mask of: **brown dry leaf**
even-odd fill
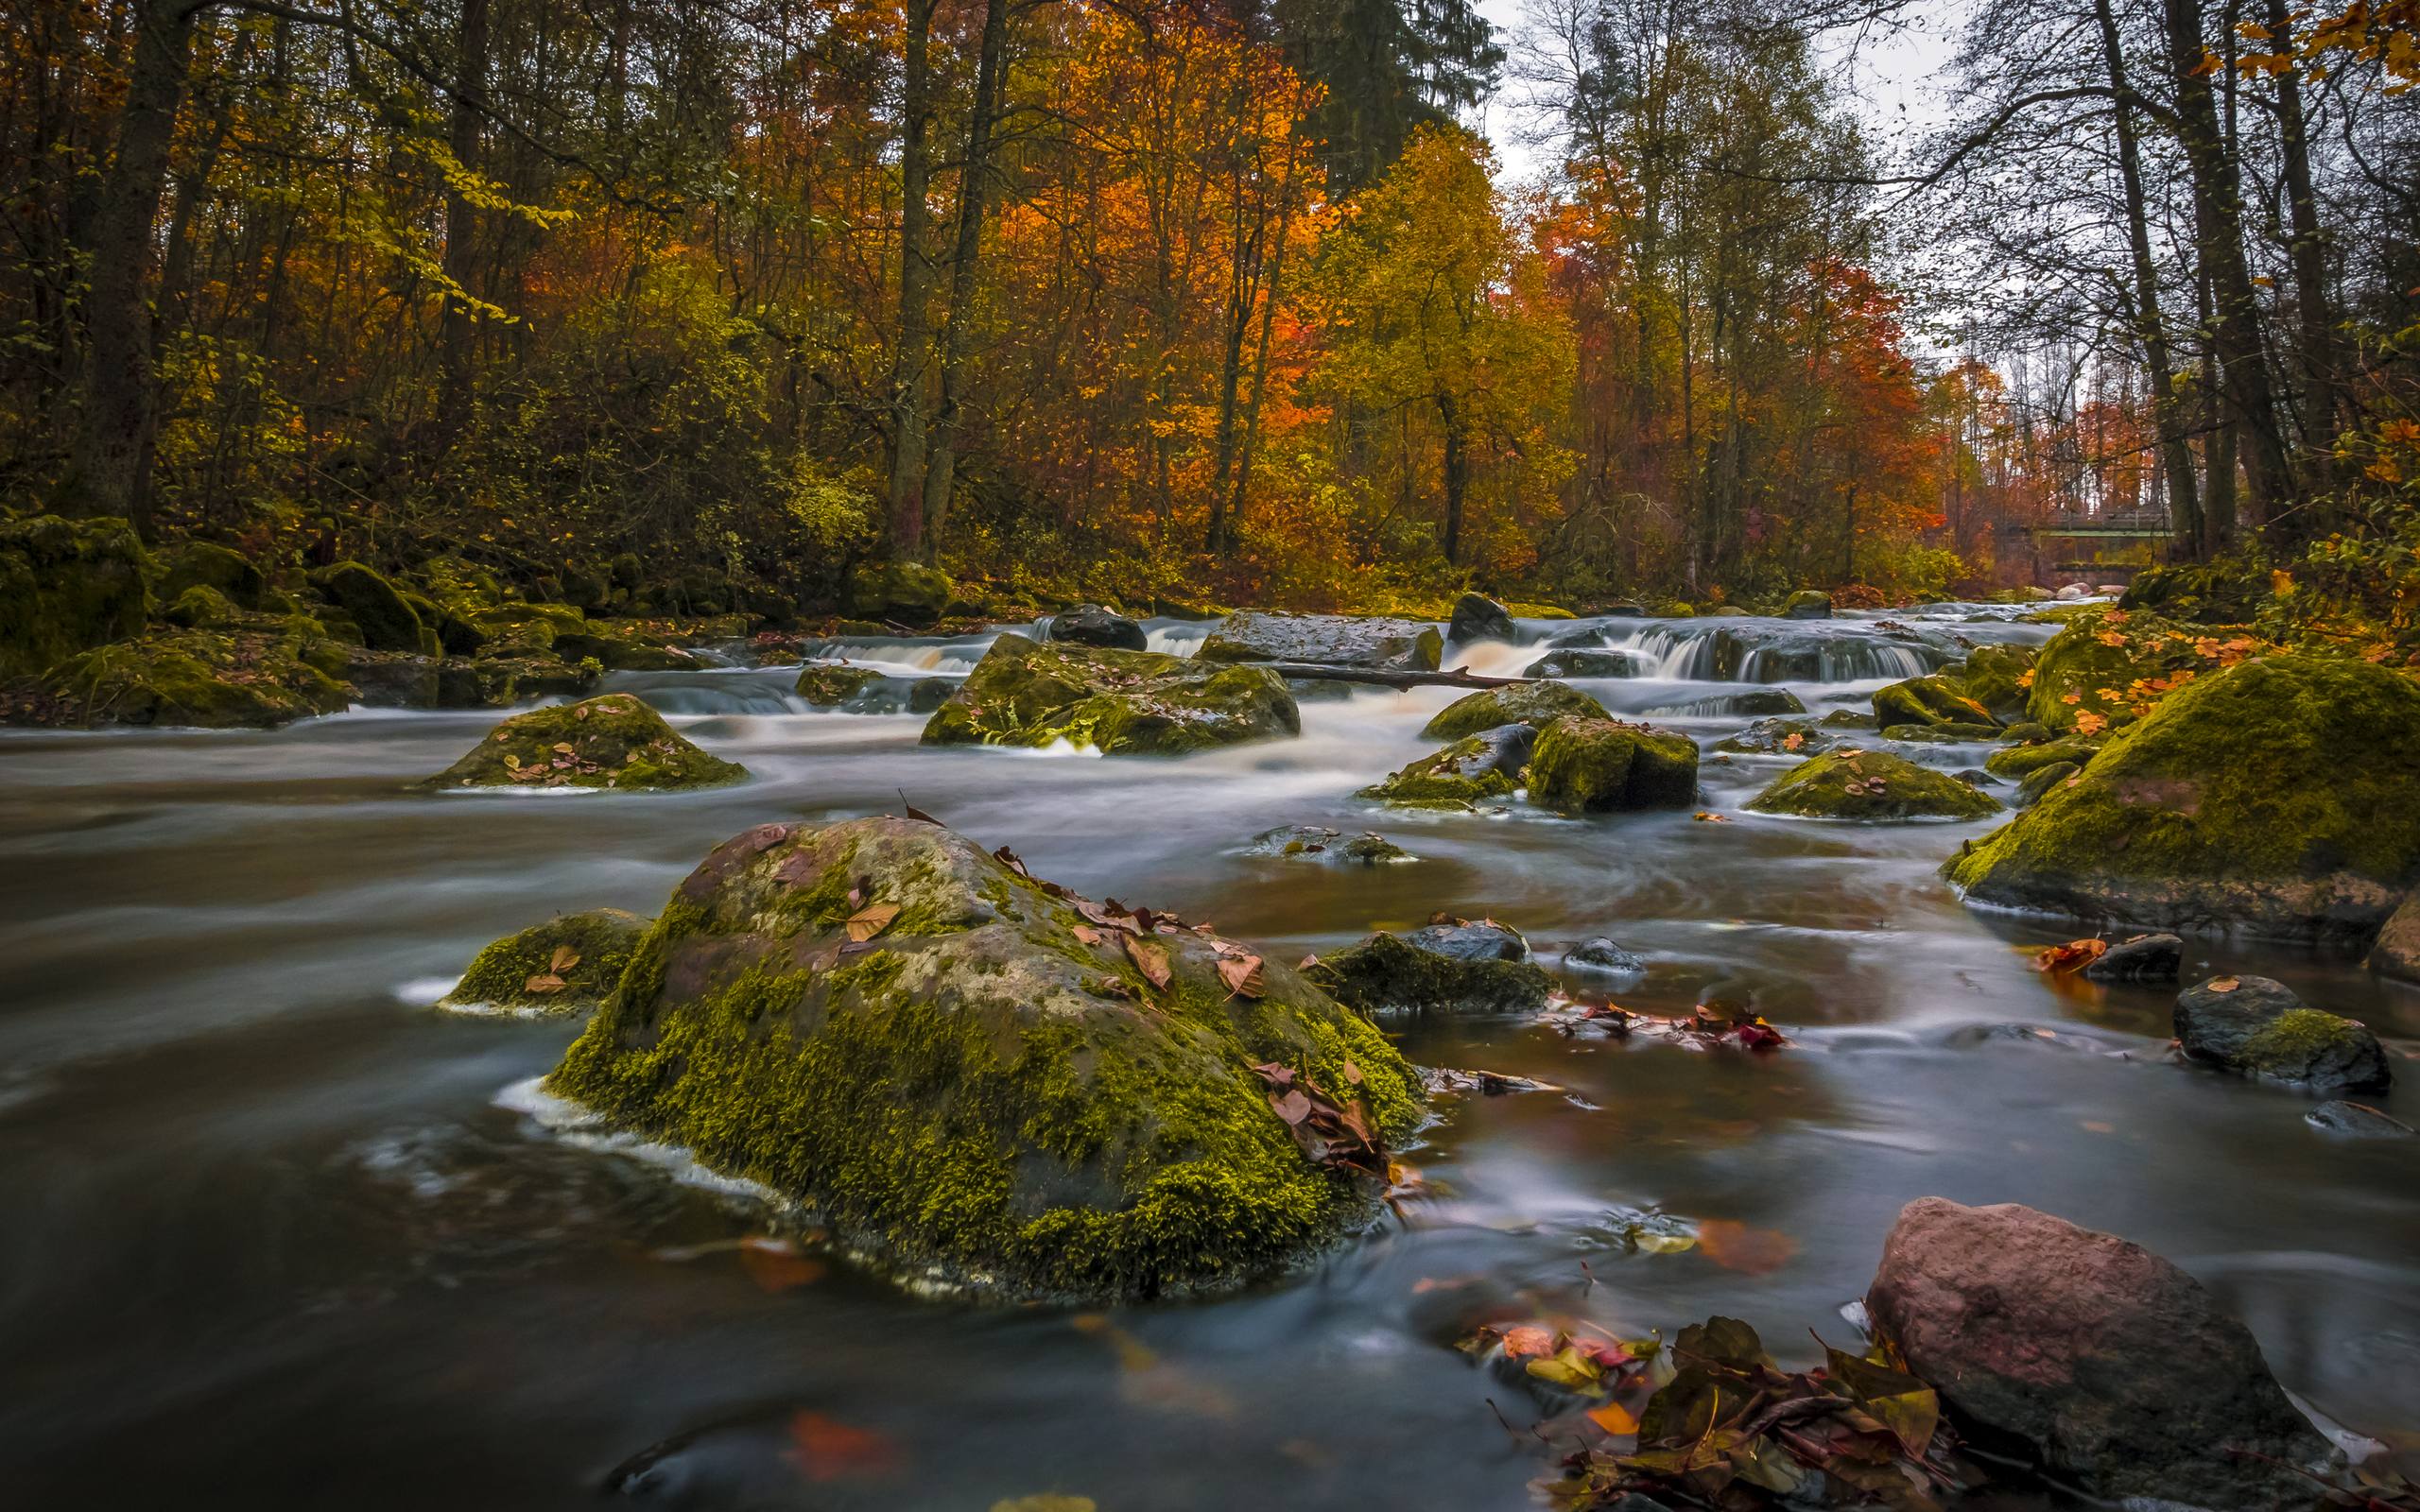
[[[1099,931],[1088,925],[1071,925],[1071,932],[1077,939],[1088,946],[1098,946],[1104,937]]]
[[[1265,984],[1261,971],[1262,959],[1256,955],[1246,954],[1238,956],[1222,955],[1219,961],[1219,973],[1231,994],[1250,999],[1259,999],[1265,994]]]
[[[890,1439],[877,1433],[844,1423],[813,1411],[800,1411],[790,1420],[791,1446],[785,1456],[808,1479],[821,1482],[854,1476],[884,1474],[897,1469],[899,1454]]]
[[[1795,1240],[1778,1231],[1754,1228],[1731,1220],[1703,1220],[1698,1227],[1698,1246],[1702,1252],[1723,1268],[1757,1277],[1780,1268],[1793,1256],[1798,1246]]]
[[[1172,976],[1167,952],[1165,947],[1130,934],[1123,936],[1124,949],[1136,967],[1153,987],[1163,988],[1169,987]]]
[[[877,903],[860,909],[848,919],[845,927],[851,940],[861,943],[872,939],[887,930],[901,912],[896,904]]]
[[[2238,978],[2232,976],[2225,976],[2213,979],[2205,985],[2207,990],[2216,993],[2230,993],[2239,988],[2240,983]]]
[[[1702,822],[1726,823],[1730,822],[1725,816],[1710,811],[1698,811],[1693,816],[1695,820]]]
[[[567,755],[574,754],[574,747],[568,742],[557,743],[551,747],[555,752]]]
[[[2062,974],[2078,971],[2098,959],[2109,948],[2105,940],[2095,938],[2074,940],[2041,951],[2034,958],[2035,969],[2048,973]]]
[[[1500,1343],[1506,1356],[1512,1359],[1550,1355],[1555,1348],[1555,1332],[1541,1325],[1520,1325],[1502,1332]]]
[[[583,703],[575,709],[575,717],[579,720],[588,719],[591,710]]]
[[[550,972],[531,975],[525,983],[525,991],[533,995],[544,995],[563,990],[568,984],[562,976]]]
[[[568,945],[559,945],[552,954],[549,968],[551,973],[561,975],[567,972],[577,966],[581,958],[578,952]]]
[[[1590,1420],[1609,1435],[1624,1435],[1636,1434],[1640,1426],[1638,1418],[1628,1409],[1617,1403],[1609,1403],[1587,1411],[1585,1415]]]
[[[1270,1105],[1288,1126],[1300,1125],[1310,1116],[1312,1106],[1307,1096],[1301,1090],[1291,1090],[1280,1095],[1272,1094],[1269,1097]]]

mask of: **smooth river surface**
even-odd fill
[[[2169,1063],[2169,988],[2050,985],[2026,954],[2073,927],[1967,912],[1935,875],[1943,857],[1989,824],[1864,826],[1756,817],[1741,807],[1785,759],[1707,761],[1703,802],[1727,817],[1394,815],[1351,795],[1428,747],[1416,732],[1451,689],[1305,701],[1303,738],[1169,762],[916,747],[920,716],[811,713],[788,695],[794,669],[615,677],[755,780],[700,796],[439,796],[406,790],[476,742],[495,714],[359,712],[274,731],[0,735],[0,1503],[22,1506],[924,1508],[974,1511],[1046,1491],[1092,1498],[1103,1512],[1276,1507],[1523,1508],[1552,1454],[1524,1434],[1538,1405],[1450,1347],[1477,1322],[1578,1315],[1627,1335],[1726,1313],[1748,1318],[1789,1364],[1854,1334],[1839,1310],[1862,1292],[1895,1211],[1915,1195],[2026,1203],[2138,1240],[2186,1265],[2251,1322],[2280,1378],[2318,1411],[2408,1452],[2420,1435],[2420,1141],[2345,1141],[2305,1124],[2309,1098]],[[916,1299],[838,1263],[741,1247],[762,1220],[716,1183],[566,1135],[529,1109],[577,1022],[467,1018],[430,1005],[483,942],[561,912],[609,903],[648,914],[713,844],[759,821],[896,812],[905,799],[1086,894],[1170,908],[1289,957],[1445,911],[1516,924],[1542,955],[1604,933],[1652,962],[1624,1005],[1670,1014],[1708,996],[1750,1000],[1795,1042],[1763,1057],[1576,1039],[1514,1019],[1399,1024],[1402,1048],[1422,1064],[1525,1074],[1559,1091],[1447,1098],[1409,1160],[1426,1180],[1400,1218],[1306,1273],[1223,1300],[1087,1314]],[[1812,659],[1749,658],[1738,676],[1783,676],[1818,715],[1927,662],[1859,620],[1809,627],[1737,621],[1612,624],[1640,676],[1582,684],[1624,713],[1723,695],[1704,632],[1828,636]],[[2387,1111],[2420,1123],[2420,993],[2377,983],[2351,958],[2204,939],[2186,971],[2266,973],[2387,1035],[2403,1072]],[[1239,854],[1254,833],[1288,822],[1383,831],[1418,864],[1351,870]],[[951,676],[980,655],[982,639],[847,646],[890,670]],[[1952,607],[1899,617],[1931,634],[2038,641],[2048,629]],[[1723,1243],[1656,1254],[1624,1235],[1715,1221]],[[1480,671],[1515,671],[1539,651],[1493,645],[1448,652]],[[1951,770],[1980,765],[1980,747],[1911,750]],[[1675,717],[1709,747],[1744,718]],[[1154,643],[1183,650],[1202,627],[1159,624]]]

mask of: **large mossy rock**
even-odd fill
[[[2387,1090],[2391,1083],[2391,1071],[2377,1038],[2360,1022],[2310,1007],[2284,985],[2267,977],[2217,976],[2181,993],[2175,1002],[2173,1026],[2180,1049],[2187,1058],[2241,1074],[2307,1086],[2325,1091]]]
[[[1205,665],[1174,656],[1035,642],[1015,634],[1002,634],[954,694],[933,713],[921,737],[925,745],[987,744],[1039,747],[1063,740],[1107,754],[1171,755],[1300,733],[1299,710],[1282,677],[1260,667]]]
[[[1422,738],[1454,740],[1515,722],[1540,728],[1568,713],[1599,720],[1610,716],[1593,696],[1557,681],[1540,680],[1484,690],[1458,699],[1433,717],[1421,730]]]
[[[2147,614],[2094,606],[2080,611],[2041,649],[2033,666],[2027,711],[2030,718],[2056,731],[2128,725],[2177,687],[2268,648],[2247,635],[2217,633]]]
[[[1534,747],[1536,732],[1530,725],[1511,724],[1467,736],[1403,766],[1380,782],[1362,789],[1357,795],[1404,807],[1460,809],[1492,799],[1509,796],[1517,788]]]
[[[1992,775],[2020,780],[2047,766],[2069,765],[2081,767],[2087,765],[2109,744],[2106,735],[2069,734],[2030,745],[2010,746],[1995,751],[1985,760],[1985,767]]]
[[[1957,676],[1965,696],[2001,720],[2023,718],[2028,703],[2029,677],[2039,656],[2035,647],[2011,644],[1984,644],[1971,650]]]
[[[2136,575],[2118,601],[2124,611],[2147,610],[2175,621],[2206,626],[2241,626],[2250,624],[2273,595],[2273,580],[2268,568],[2238,560],[2158,566]]]
[[[703,669],[708,662],[693,653],[631,627],[609,627],[591,620],[583,629],[573,631],[555,629],[550,646],[555,655],[569,662],[591,658],[606,670],[652,671],[687,671]]]
[[[313,582],[359,631],[362,644],[372,650],[397,651],[433,651],[434,627],[424,626],[419,614],[388,578],[360,563],[347,560],[314,575]]]
[[[886,680],[883,674],[872,668],[825,663],[811,663],[802,668],[795,685],[796,694],[816,708],[838,707]]]
[[[1256,996],[1221,978],[1222,941],[1180,926],[1140,937],[1089,923],[1071,901],[938,825],[884,816],[830,825],[761,825],[717,849],[675,892],[607,1003],[548,1084],[632,1132],[687,1146],[708,1168],[754,1180],[809,1205],[841,1242],[904,1273],[1005,1296],[1116,1298],[1220,1289],[1288,1267],[1374,1215],[1376,1183],[1336,1163],[1315,1162],[1277,1108],[1270,1074],[1309,1086],[1385,1138],[1405,1133],[1420,1116],[1411,1069],[1373,1027],[1272,959],[1259,963]]]
[[[2374,972],[2399,980],[2420,984],[2420,889],[2408,896],[2381,929],[2365,962]]]
[[[1446,637],[1458,644],[1468,644],[1483,641],[1515,642],[1519,637],[1518,628],[1506,607],[1479,593],[1464,593],[1452,609]]]
[[[1754,812],[1813,817],[1867,820],[1895,820],[1929,817],[1973,819],[1999,812],[2001,805],[1989,796],[1950,776],[1885,752],[1857,750],[1815,756],[1780,776],[1746,806]]]
[[[602,908],[559,917],[494,941],[481,951],[440,1005],[458,1011],[505,1011],[529,1015],[562,1015],[598,1006],[617,985],[634,949],[651,921],[619,909]]]
[[[70,521],[54,515],[0,523],[0,679],[39,675],[77,653],[139,634],[151,612],[152,599],[145,578],[146,555],[131,526],[118,520]]]
[[[910,561],[862,564],[848,576],[844,593],[844,610],[852,616],[914,626],[931,625],[944,614],[958,591],[951,577],[935,568]]]
[[[1210,662],[1288,662],[1368,669],[1433,671],[1438,668],[1443,641],[1434,626],[1408,619],[1241,610],[1231,615],[1205,641],[1196,655]]]
[[[1566,815],[1686,807],[1695,802],[1699,759],[1696,742],[1679,732],[1606,718],[1564,716],[1540,730],[1529,760],[1528,787],[1530,802]]]
[[[432,788],[483,787],[670,790],[714,786],[745,780],[746,768],[708,754],[672,730],[651,707],[628,694],[609,694],[577,703],[542,708],[507,719],[456,764],[422,784]]]
[[[265,575],[254,563],[230,548],[211,542],[188,541],[168,555],[156,596],[164,603],[175,603],[181,595],[197,586],[213,590],[239,609],[257,611],[264,608],[268,587]]]
[[[352,703],[353,690],[327,670],[340,664],[339,648],[301,629],[288,633],[167,628],[82,653],[56,666],[42,681],[37,722],[77,726],[106,724],[220,729],[277,727],[307,716],[342,712]]]
[[[1974,902],[2162,928],[2241,927],[2273,936],[2364,940],[2375,934],[2420,874],[2420,683],[2370,664],[2278,654],[2192,680],[2111,741],[2072,783],[2051,788],[2037,805],[1953,858],[1946,873]]]
[[[1956,680],[1940,673],[1907,679],[1885,686],[1873,696],[1873,709],[1883,730],[1900,726],[1965,725],[1996,731],[2000,722],[1982,703],[1968,696]]]
[[[1509,927],[1492,923],[1443,923],[1403,933],[1378,932],[1345,949],[1319,958],[1305,970],[1307,977],[1340,1002],[1366,1013],[1403,1012],[1461,1014],[1535,1011],[1546,1005],[1553,984],[1548,972],[1533,963],[1525,938]]]
[[[1834,606],[1831,597],[1821,591],[1808,589],[1793,592],[1785,601],[1780,611],[1782,617],[1792,619],[1827,619],[1832,616]]]

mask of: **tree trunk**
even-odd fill
[[[151,532],[149,476],[158,406],[150,290],[155,231],[178,114],[183,101],[196,17],[205,0],[147,0],[136,15],[133,49],[114,156],[105,175],[85,249],[90,267],[85,320],[88,349],[69,472],[59,504],[69,512],[126,517],[147,538]]]
[[[934,0],[906,0],[905,14],[901,165],[900,269],[896,341],[890,381],[893,428],[888,518],[891,550],[901,559],[923,559],[929,555],[924,510],[924,468],[926,446],[925,390],[932,343],[928,309],[933,269],[926,247],[929,218],[931,82],[928,52]]]
[[[440,345],[441,378],[439,413],[441,438],[447,442],[459,436],[469,419],[475,373],[475,328],[469,289],[475,275],[476,210],[461,188],[449,185],[445,200],[442,271],[449,284],[443,304]],[[447,148],[459,173],[477,173],[480,160],[479,107],[484,98],[488,58],[490,0],[460,0]]]
[[[2339,421],[2342,366],[2332,300],[2327,287],[2325,247],[2311,174],[2307,124],[2297,69],[2289,67],[2275,77],[2282,169],[2289,204],[2291,237],[2290,247],[2299,309],[2305,388],[2304,430],[2313,485],[2325,490],[2328,483]],[[2269,0],[2267,22],[2273,48],[2286,48],[2291,24],[2287,0]],[[2310,529],[2324,528],[2325,522],[2313,520]]]
[[[1443,431],[1443,465],[1444,502],[1443,552],[1447,564],[1460,564],[1460,541],[1469,467],[1457,405],[1451,396],[1442,393],[1435,396]]]
[[[1008,0],[986,0],[975,92],[960,180],[958,221],[948,302],[939,361],[939,398],[930,433],[929,456],[922,487],[924,525],[927,533],[938,534],[946,517],[955,480],[955,434],[960,405],[964,365],[971,334],[975,287],[991,178],[990,157],[1006,48]]]

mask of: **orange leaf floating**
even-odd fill
[[[1589,1410],[1584,1416],[1609,1435],[1623,1435],[1635,1434],[1639,1427],[1639,1419],[1634,1414],[1618,1403],[1610,1403]]]
[[[776,1295],[816,1282],[823,1277],[827,1270],[823,1261],[803,1254],[790,1241],[764,1236],[752,1236],[741,1241],[738,1252],[743,1270],[763,1291]]]
[[[1755,1228],[1733,1220],[1710,1219],[1698,1224],[1698,1249],[1723,1268],[1754,1276],[1763,1276],[1780,1268],[1797,1252],[1797,1241],[1779,1231]]]
[[[2100,957],[2108,948],[2106,940],[2094,938],[2075,940],[2046,949],[2034,957],[2035,970],[2053,974],[2064,974],[2079,971]]]
[[[794,1415],[789,1425],[791,1446],[785,1455],[807,1479],[818,1482],[887,1473],[897,1468],[900,1456],[891,1441],[878,1433],[845,1423],[813,1411],[802,1411]]]

